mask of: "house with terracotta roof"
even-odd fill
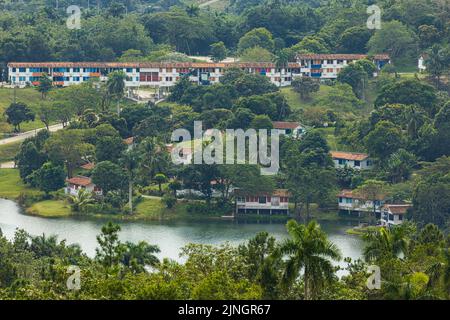
[[[370,159],[368,154],[362,153],[358,153],[339,151],[331,151],[330,153],[336,168],[340,168],[349,167],[355,169],[362,169],[360,170],[371,169],[373,166],[373,160]]]
[[[65,193],[68,194],[72,195],[77,196],[79,191],[83,189],[87,190],[88,192],[92,192],[96,194],[97,195],[102,195],[102,189],[98,187],[93,183],[91,178],[84,176],[82,176],[78,175],[71,178],[67,179],[66,180],[67,185],[65,189]]]
[[[264,215],[280,214],[289,215],[289,200],[290,194],[287,189],[276,189],[271,192],[265,192],[253,193],[240,189],[236,189],[233,191],[236,206],[235,211],[236,214],[266,214]]]
[[[298,122],[280,121],[275,121],[271,123],[273,124],[273,125],[273,129],[277,130],[279,134],[283,134],[292,137],[297,138],[301,136],[306,132],[304,127],[299,123]]]
[[[338,195],[338,207],[340,212],[345,213],[356,213],[360,215],[365,212],[368,213],[374,213],[374,202],[370,200],[365,200],[363,199],[351,190],[347,189],[342,189]],[[383,204],[383,201],[375,201],[375,213],[378,214],[381,212],[381,208]]]
[[[411,207],[412,209],[412,205],[408,204],[386,204],[382,207],[381,211],[381,215],[380,222],[382,226],[387,226],[387,227],[395,225],[399,225],[403,223],[404,220],[405,222],[405,216],[407,212]]]

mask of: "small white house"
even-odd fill
[[[372,213],[374,210],[374,201],[361,199],[361,197],[353,193],[353,190],[343,189],[338,195],[338,207],[341,212],[356,213],[359,215],[364,212]],[[384,201],[375,201],[375,212],[377,215],[381,212],[381,208]]]
[[[408,209],[412,207],[410,204],[385,204],[382,208],[380,222],[382,226],[389,226],[402,224],[405,219],[404,217]]]
[[[248,193],[240,189],[236,189],[234,192],[236,204],[236,214],[245,214],[249,213],[264,214],[272,215],[273,214],[282,214],[289,215],[289,201],[290,193],[285,189],[276,189],[270,193]]]
[[[76,176],[74,177],[66,180],[67,184],[67,186],[65,190],[66,194],[77,196],[79,191],[83,189],[87,190],[88,192],[92,192],[98,195],[102,195],[102,189],[98,187],[93,183],[92,182],[91,178],[83,176]]]
[[[362,153],[345,152],[339,151],[331,151],[331,156],[336,168],[340,168],[349,167],[355,169],[359,169],[363,170],[367,169],[371,169],[373,165],[373,161],[370,159],[368,154]]]
[[[300,125],[300,123],[296,122],[279,121],[275,121],[271,123],[273,124],[273,125],[273,129],[277,130],[279,134],[282,134],[296,138],[298,138],[299,137],[305,133],[305,128]]]

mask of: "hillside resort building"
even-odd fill
[[[38,85],[41,76],[47,73],[54,85],[60,87],[78,84],[95,79],[102,81],[106,81],[108,74],[114,71],[123,71],[127,76],[125,83],[127,87],[135,87],[144,86],[168,88],[174,85],[181,77],[186,76],[193,82],[204,85],[217,83],[226,70],[230,68],[238,68],[250,73],[263,75],[269,78],[272,83],[278,86],[287,86],[291,84],[293,78],[305,76],[320,79],[335,79],[342,68],[355,61],[362,59],[371,59],[379,71],[385,64],[390,63],[389,55],[381,54],[371,57],[360,54],[298,54],[295,61],[280,67],[273,63],[255,62],[240,63],[236,62],[222,63],[202,62],[180,62],[168,63],[146,62],[9,62],[8,67],[8,78],[10,83],[17,86]]]

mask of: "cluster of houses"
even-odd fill
[[[404,220],[405,215],[411,206],[410,204],[392,204],[386,203],[382,200],[375,200],[365,199],[351,190],[343,189],[338,195],[338,208],[340,212],[360,216],[363,214],[374,214],[382,226],[389,226],[401,224]],[[234,194],[235,202],[235,214],[289,215],[289,201],[290,195],[287,189],[276,189],[271,192],[250,193],[245,190],[234,188],[229,189]],[[337,151],[331,151],[330,154],[336,168],[343,168],[347,167],[357,170],[366,170],[373,168],[373,163],[368,154],[360,153]],[[84,189],[99,196],[102,196],[102,190],[93,183],[90,177],[78,175],[67,180],[66,193],[70,195],[76,196],[80,190]],[[275,130],[280,130],[280,133],[295,137],[299,137],[305,132],[305,128],[297,122],[274,122],[273,125]],[[190,147],[183,147],[180,152],[186,164],[191,163],[193,151]],[[195,195],[202,196],[201,192],[194,190],[177,190],[177,196]],[[93,162],[88,162],[80,167],[88,172],[96,166]],[[134,142],[132,137],[123,141],[131,148]],[[213,196],[221,196],[220,192],[215,190],[213,185]],[[169,153],[174,146],[170,144],[166,146]]]
[[[305,76],[320,79],[336,79],[340,71],[349,64],[360,59],[371,59],[379,70],[391,61],[389,55],[381,54],[370,56],[359,54],[298,54],[295,62],[288,63],[282,66],[267,62],[184,62],[162,63],[148,62],[8,62],[8,77],[11,84],[20,86],[31,85],[38,85],[41,76],[47,74],[55,86],[66,86],[83,83],[92,79],[97,79],[105,82],[109,73],[115,71],[123,71],[127,76],[125,83],[127,87],[133,87],[146,86],[162,88],[172,87],[181,77],[186,76],[193,82],[204,85],[217,83],[226,70],[230,68],[239,68],[249,73],[265,75],[271,82],[278,86],[287,86],[291,84],[293,78]]]

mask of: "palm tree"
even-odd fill
[[[77,194],[76,196],[71,196],[69,199],[72,205],[72,209],[76,212],[79,212],[84,210],[88,204],[90,204],[94,202],[95,201],[92,196],[92,193],[88,191],[85,189],[80,189]]]
[[[279,86],[280,88],[282,84],[282,75],[281,71],[282,69],[286,69],[288,66],[289,59],[290,55],[288,51],[286,49],[282,49],[275,55],[273,61],[277,69],[280,69]]]
[[[128,267],[133,269],[134,272],[144,272],[146,266],[156,267],[159,263],[159,259],[153,254],[161,252],[160,251],[159,247],[155,245],[151,245],[144,241],[140,241],[137,245],[131,242],[126,242],[123,255],[121,259],[122,264]]]
[[[122,165],[125,169],[128,175],[129,191],[129,205],[130,215],[133,214],[133,205],[132,201],[133,191],[133,186],[136,169],[138,167],[139,161],[138,154],[134,149],[130,149],[132,150],[125,151],[120,161]]]
[[[389,228],[381,228],[377,230],[369,230],[364,236],[364,241],[367,243],[363,253],[364,257],[366,261],[376,261],[382,258],[396,258],[407,253],[410,238],[409,237],[410,233],[407,224],[402,225]]]
[[[185,10],[189,17],[195,17],[199,15],[200,8],[199,6],[195,4],[192,4],[188,6],[187,5],[186,10]]]
[[[287,255],[287,259],[283,276],[283,283],[289,286],[296,280],[303,270],[304,294],[304,298],[307,300],[316,298],[321,287],[326,283],[333,279],[335,268],[331,262],[341,260],[341,253],[337,246],[328,240],[326,233],[321,230],[320,226],[316,221],[312,221],[307,225],[300,224],[291,219],[287,224],[287,228],[290,238],[283,243],[280,249],[283,254]]]
[[[111,97],[115,97],[117,101],[117,113],[120,114],[120,102],[124,94],[125,88],[125,81],[127,77],[125,73],[122,71],[115,71],[111,73],[110,73],[106,84],[108,93]]]

